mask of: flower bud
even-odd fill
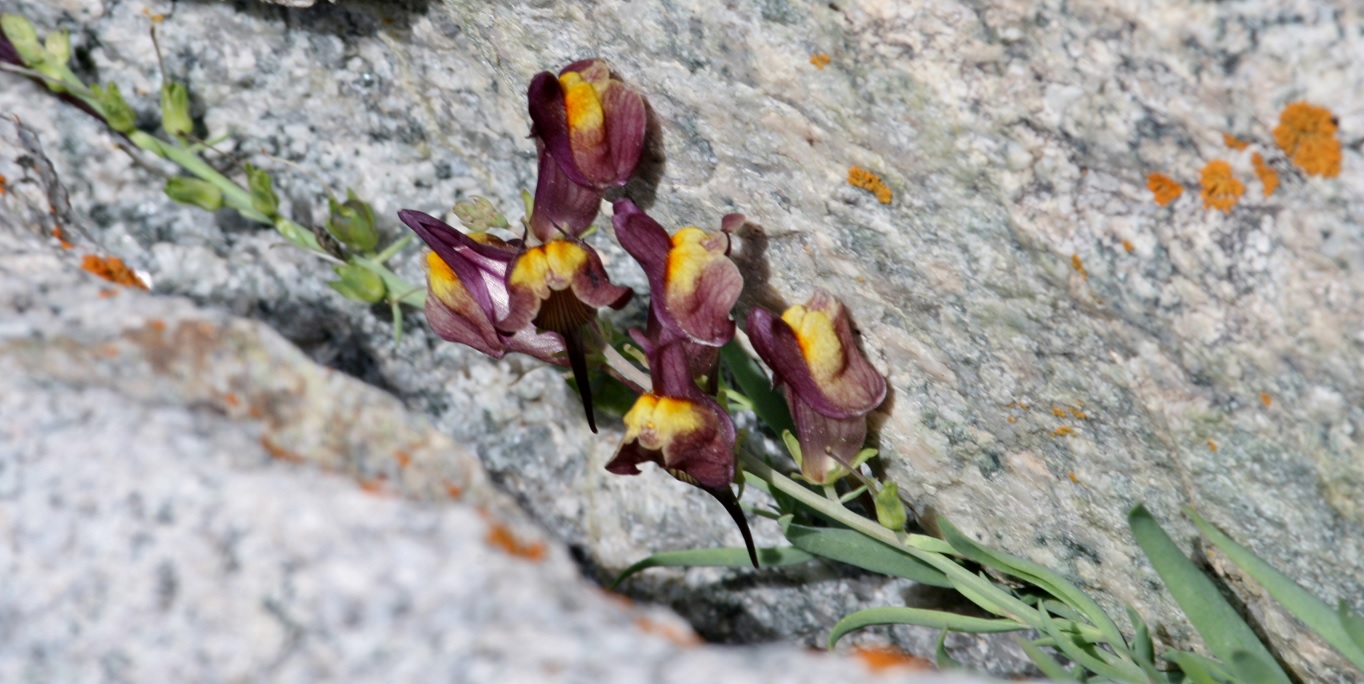
[[[48,34],[45,41],[45,52],[51,58],[51,62],[56,65],[65,65],[69,62],[71,55],[71,43],[69,33],[65,31],[55,31]]]
[[[179,203],[193,205],[209,211],[215,211],[223,206],[223,195],[219,188],[205,181],[193,178],[183,177],[171,177],[166,183],[165,192],[173,200]]]
[[[462,224],[467,228],[476,232],[483,232],[495,228],[505,228],[509,225],[507,220],[486,197],[477,196],[467,200],[461,200],[454,205],[453,212]],[[527,214],[531,213],[528,208]]]
[[[193,129],[193,122],[190,115],[189,94],[185,85],[177,82],[169,82],[162,86],[161,103],[163,128],[170,135],[174,137],[181,137],[190,134]]]
[[[248,189],[251,199],[253,209],[271,219],[278,215],[278,198],[272,187],[272,179],[269,173],[263,170],[247,164],[245,168]]]
[[[103,88],[95,84],[91,88],[103,111],[104,117],[108,125],[114,130],[121,133],[129,133],[134,129],[137,117],[121,94],[117,84],[111,83]]]
[[[350,264],[334,266],[334,270],[341,279],[337,281],[330,281],[326,284],[347,298],[359,302],[370,304],[375,303],[383,299],[386,293],[386,289],[382,280],[378,275],[365,268]]]
[[[11,44],[25,65],[33,67],[42,63],[48,58],[48,54],[40,42],[33,26],[25,17],[13,14],[6,14],[0,17],[0,27]]]
[[[338,203],[332,198],[328,198],[330,215],[326,223],[327,231],[350,250],[363,253],[372,252],[378,243],[379,236],[375,226],[374,216],[372,208],[356,196],[353,192],[348,190],[346,202]]]
[[[886,482],[875,496],[874,501],[877,520],[883,527],[896,531],[903,530],[907,522],[907,514],[906,509],[898,494],[898,486],[893,482]]]

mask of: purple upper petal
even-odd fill
[[[652,287],[660,291],[665,273],[668,254],[672,246],[671,240],[666,229],[642,210],[631,199],[619,199],[613,205],[613,225],[617,239],[623,249],[639,262],[649,278]]]
[[[508,248],[480,243],[438,219],[422,212],[413,210],[402,210],[398,214],[401,221],[419,235],[426,244],[449,265],[466,289],[491,320],[496,318],[506,310],[507,295],[504,280],[507,267],[515,252]]]
[[[622,184],[628,181],[634,173],[643,151],[648,119],[647,110],[642,96],[618,81],[613,80],[602,96],[602,104],[610,149],[609,154],[615,183]]]

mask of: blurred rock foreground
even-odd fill
[[[1194,534],[1179,512],[1189,504],[1326,601],[1364,606],[1364,360],[1364,33],[1353,3],[1244,3],[764,2],[344,2],[294,10],[256,2],[0,1],[0,8],[73,33],[82,74],[119,85],[152,130],[159,78],[146,15],[165,15],[157,30],[167,71],[188,83],[206,135],[231,137],[217,148],[273,170],[288,213],[306,223],[325,217],[321,181],[371,200],[392,239],[400,207],[444,213],[457,198],[485,194],[516,219],[517,193],[535,180],[523,87],[533,73],[598,53],[648,96],[662,124],[667,165],[652,213],[665,224],[711,226],[738,210],[765,230],[764,268],[748,275],[792,304],[820,283],[851,307],[870,357],[893,382],[877,436],[891,476],[920,508],[946,516],[978,539],[1062,571],[1114,609],[1134,604],[1168,646],[1196,640],[1126,531],[1125,512],[1143,501],[1187,549]],[[738,652],[678,645],[691,633],[668,613],[613,603],[577,575],[573,561],[602,578],[653,551],[739,542],[727,518],[705,497],[655,472],[624,479],[602,471],[620,435],[617,424],[592,437],[560,376],[520,358],[496,363],[434,339],[415,312],[397,346],[383,311],[353,306],[323,286],[329,267],[225,211],[212,215],[168,202],[158,167],[135,164],[92,119],[0,74],[0,109],[31,126],[70,196],[71,252],[45,237],[52,200],[9,123],[1,124],[0,168],[9,186],[0,203],[0,681],[188,679],[203,671],[292,681],[389,675],[474,681],[560,677],[562,682],[781,677],[803,682],[857,665],[777,647]],[[650,571],[625,587],[633,596],[672,605],[708,640],[819,643],[838,616],[857,608],[922,599],[916,588],[813,564],[783,571]],[[1215,554],[1210,563],[1305,682],[1361,679]],[[1302,99],[1332,110],[1346,146],[1338,178],[1306,178],[1283,159],[1270,134],[1284,105]],[[1202,208],[1198,172],[1213,159],[1226,159],[1248,191],[1227,214]],[[78,270],[85,253],[118,255],[151,278],[152,293],[115,287]],[[1002,675],[1019,670],[1008,640],[949,640],[954,656]],[[935,634],[900,627],[860,636],[930,654]],[[845,182],[851,165],[877,172],[895,194],[888,205]],[[1185,195],[1164,209],[1153,202],[1145,176],[1158,170],[1185,184]],[[643,275],[600,233],[608,268],[639,289]],[[1256,151],[1279,170],[1283,184],[1268,198],[1250,168]],[[415,248],[396,262],[410,281],[422,280]],[[777,531],[758,520],[754,532],[774,544]],[[1244,151],[1226,147],[1224,132],[1251,143]]]

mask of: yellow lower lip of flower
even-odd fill
[[[451,308],[459,308],[470,301],[470,297],[465,287],[447,263],[436,252],[428,252],[426,257],[428,269],[428,277],[432,292],[442,303]]]
[[[562,290],[569,287],[576,273],[585,266],[589,256],[584,248],[571,242],[557,240],[547,244],[531,248],[518,259],[509,279],[511,285],[530,287],[542,298],[548,296],[549,290]]]
[[[672,247],[668,256],[665,279],[670,295],[681,296],[689,296],[694,292],[702,272],[715,255],[706,249],[702,243],[709,236],[697,227],[685,227],[677,232],[672,238]]]
[[[680,436],[702,427],[703,419],[700,408],[694,403],[688,400],[645,393],[641,395],[623,420],[627,428],[625,442],[637,440],[642,447],[652,450],[660,450]]]
[[[604,113],[597,88],[592,83],[585,80],[576,72],[568,72],[559,77],[560,83],[564,91],[564,99],[569,129],[575,132],[592,130],[601,128],[604,123]]]
[[[789,307],[782,315],[782,320],[792,327],[807,365],[816,381],[821,383],[830,381],[844,366],[844,349],[834,329],[833,322],[827,313],[817,310],[809,310],[800,305]]]

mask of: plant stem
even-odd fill
[[[796,499],[809,508],[837,522],[888,545],[935,554],[956,554],[946,542],[925,535],[893,532],[874,521],[852,512],[840,504],[823,497],[777,471],[749,452],[743,450],[740,454],[741,466],[745,471],[774,488]]]
[[[633,384],[641,391],[646,391],[653,386],[651,377],[633,365],[610,344],[605,344],[603,348],[603,354],[608,366],[618,374],[623,381]]]
[[[412,242],[413,235],[409,233],[386,248],[374,257],[374,261],[381,264],[386,262]]]

